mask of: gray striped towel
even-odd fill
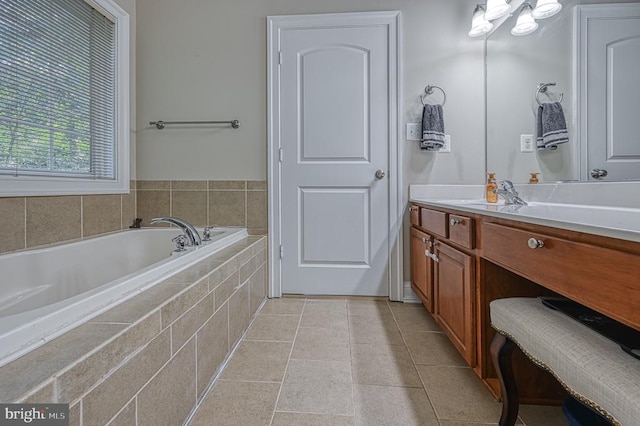
[[[539,150],[556,150],[559,144],[568,142],[569,140],[565,117],[561,104],[558,102],[544,103],[539,106],[537,116],[537,136],[536,145]]]
[[[444,146],[445,136],[444,129],[443,110],[442,105],[438,104],[436,105],[426,104],[423,109],[422,122],[422,137],[420,147],[422,150],[437,151]]]

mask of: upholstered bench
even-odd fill
[[[573,397],[599,413],[615,425],[633,426],[640,425],[640,361],[625,352],[615,343],[560,312],[544,306],[540,300],[535,298],[509,298],[491,301],[490,306],[491,323],[497,333],[491,344],[491,353],[501,383],[503,406],[500,426],[513,425],[517,419],[519,403],[518,393],[511,366],[511,354],[516,345],[536,364],[551,373]]]

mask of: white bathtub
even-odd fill
[[[0,256],[0,367],[40,345],[54,338],[177,273],[209,255],[248,236],[244,228],[213,228],[212,240],[195,249],[180,253],[172,253],[175,247],[170,239],[182,232],[175,228],[153,228],[127,231],[72,243]]]

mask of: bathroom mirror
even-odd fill
[[[633,1],[579,0],[561,0],[562,10],[554,17],[538,20],[539,28],[531,35],[516,37],[510,33],[520,8],[486,39],[487,172],[496,172],[497,179],[509,179],[516,183],[528,183],[531,172],[539,172],[539,182],[640,179],[640,146],[636,133],[633,141],[625,139],[626,147],[621,149],[613,143],[614,138],[624,132],[606,130],[608,122],[600,125],[602,134],[597,137],[588,122],[598,120],[579,120],[586,115],[584,110],[577,110],[586,103],[575,98],[585,98],[584,89],[579,87],[577,75],[582,72],[574,58],[574,14],[576,5],[592,4],[634,3]],[[556,83],[538,96],[542,102],[562,101],[570,142],[559,145],[556,150],[536,150],[536,117],[538,106],[535,96],[539,83]],[[623,118],[622,128],[628,135],[640,115],[640,87],[637,77],[640,67],[640,59],[631,60],[631,69],[625,71],[613,85],[609,79],[602,86],[602,100],[616,90],[626,96],[624,112],[618,107],[615,117],[618,128]],[[628,163],[627,158],[635,158],[636,163],[625,171],[612,173],[607,177],[591,178],[590,173],[594,169],[593,154],[588,154],[587,141],[593,147],[596,139],[606,153],[605,163],[610,164],[608,159],[620,154],[621,163]],[[626,44],[625,48],[636,58],[640,57],[640,37]],[[527,143],[532,144],[533,152],[522,152]],[[604,75],[610,72],[608,65],[602,65]],[[620,26],[613,19],[609,25]],[[639,28],[640,19],[632,24]]]

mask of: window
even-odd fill
[[[0,195],[52,195],[57,194],[127,192],[129,183],[129,83],[129,49],[128,14],[110,0],[97,0],[94,4],[84,0],[0,0]]]

